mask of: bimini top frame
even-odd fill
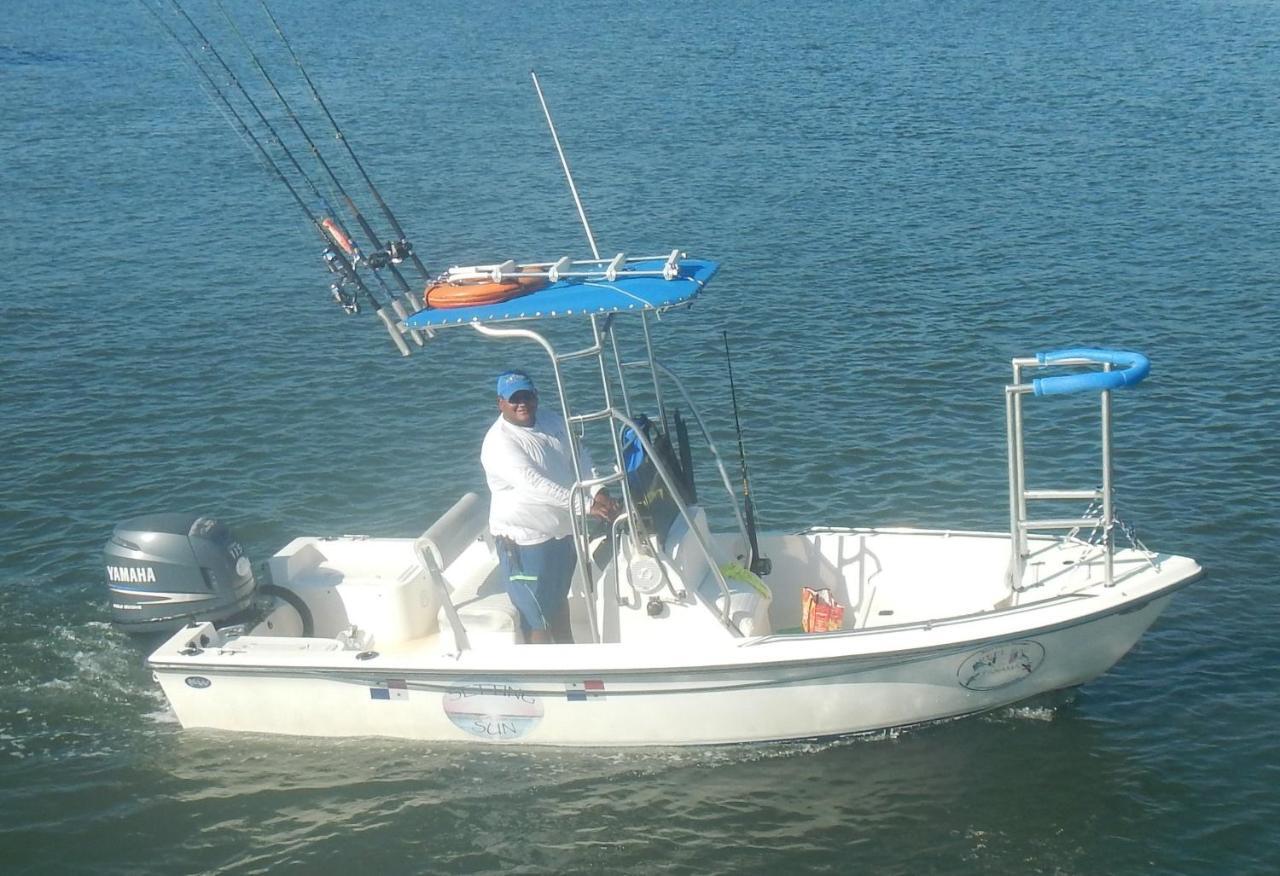
[[[557,393],[570,435],[570,451],[574,470],[580,472],[581,442],[586,425],[595,422],[608,423],[614,459],[613,471],[599,475],[584,473],[571,489],[575,545],[587,592],[592,640],[601,641],[595,606],[597,596],[588,543],[586,494],[595,487],[618,485],[625,511],[620,520],[625,527],[633,558],[662,548],[643,537],[623,460],[622,429],[630,429],[647,454],[707,560],[723,596],[721,622],[731,631],[735,630],[729,618],[729,587],[705,533],[697,525],[691,510],[682,499],[676,474],[669,470],[636,421],[626,371],[639,368],[650,372],[658,423],[667,421],[660,385],[664,376],[685,400],[704,439],[734,509],[744,545],[748,540],[738,499],[718,451],[700,415],[678,377],[655,360],[647,315],[689,305],[719,266],[713,261],[677,259],[675,252],[669,258],[594,260],[576,263],[585,275],[559,279],[547,288],[508,302],[480,307],[419,311],[407,323],[416,329],[468,325],[489,338],[532,340],[545,351],[553,368]],[[592,344],[584,348],[560,353],[545,336],[531,326],[509,324],[563,316],[586,316],[592,329]],[[563,367],[575,359],[595,363],[605,406],[599,410],[578,412],[568,396]],[[623,362],[615,332],[617,314],[638,313],[643,334],[645,359]],[[465,269],[492,278],[492,271],[529,273],[538,268],[550,270],[558,263],[508,264]]]

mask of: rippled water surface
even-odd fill
[[[858,522],[998,529],[1006,524],[1002,392],[1010,357],[1076,343],[1138,348],[1153,358],[1152,379],[1116,400],[1119,510],[1149,545],[1198,557],[1211,576],[1180,595],[1130,657],[1073,698],[871,739],[697,750],[591,752],[489,749],[376,740],[314,741],[181,732],[133,646],[107,623],[99,553],[115,521],[149,510],[204,510],[229,521],[259,559],[299,532],[417,534],[462,491],[483,485],[475,452],[490,416],[489,377],[528,352],[456,333],[407,361],[395,357],[373,318],[345,319],[328,300],[316,245],[292,204],[203,96],[193,73],[138,4],[8,2],[0,35],[0,217],[9,255],[0,315],[0,861],[5,872],[744,872],[789,869],[886,873],[1271,873],[1280,865],[1276,574],[1280,409],[1274,384],[1280,275],[1280,8],[1270,2],[519,4],[272,4],[349,136],[430,265],[584,252],[582,234],[527,76],[539,71],[603,251],[660,252],[677,246],[725,265],[694,310],[664,320],[658,341],[669,363],[686,375],[724,446],[734,445],[719,332],[729,330],[759,515],[769,529]],[[1034,409],[1047,466],[1070,470],[1088,419],[1068,402]],[[297,85],[252,2],[227,0],[280,77]],[[227,55],[237,48],[212,4],[188,3]]]

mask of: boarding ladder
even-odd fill
[[[1013,382],[1005,388],[1007,433],[1011,555],[1008,574],[1011,591],[1020,592],[1037,584],[1024,582],[1031,532],[1090,529],[1100,533],[1106,587],[1114,586],[1114,529],[1116,522],[1114,510],[1111,415],[1111,390],[1139,383],[1150,372],[1147,357],[1135,352],[1075,347],[1012,360]],[[1100,392],[1101,485],[1091,489],[1027,489],[1026,484],[1023,420],[1023,398],[1028,395],[1045,396],[1094,391]],[[1084,500],[1090,505],[1082,516],[1063,518],[1031,518],[1027,507],[1032,501]],[[1024,381],[1024,371],[1052,368],[1095,368],[1100,365],[1103,369],[1032,378]]]

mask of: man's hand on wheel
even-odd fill
[[[591,515],[610,523],[615,519],[622,510],[620,504],[613,499],[608,493],[602,490],[595,496],[589,511]]]

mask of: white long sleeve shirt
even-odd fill
[[[574,478],[566,423],[557,411],[539,408],[534,426],[524,427],[513,424],[499,416],[487,432],[483,442],[480,457],[492,496],[489,517],[492,535],[509,538],[523,546],[571,535],[570,488],[578,478]],[[585,446],[580,446],[579,463],[583,478],[590,477],[592,463]]]

